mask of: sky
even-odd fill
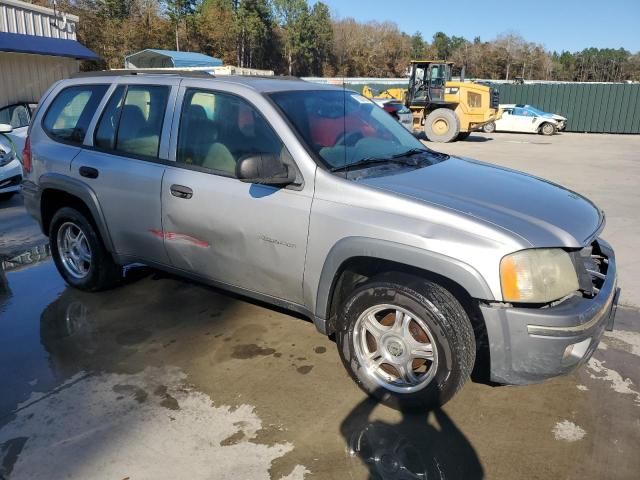
[[[470,40],[477,36],[484,40],[494,39],[498,34],[511,32],[520,34],[528,41],[543,44],[547,50],[558,51],[567,50],[573,52],[589,47],[608,48],[624,48],[634,53],[640,51],[640,0],[447,0],[442,1],[416,0],[321,0],[329,6],[333,15],[339,18],[352,17],[359,21],[393,21],[399,26],[400,30],[410,34],[420,31],[425,39],[430,41],[435,32],[442,31],[449,35],[462,36]]]

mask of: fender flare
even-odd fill
[[[74,178],[58,173],[46,173],[39,177],[38,183],[40,191],[40,199],[45,190],[50,189],[61,191],[79,198],[88,208],[99,231],[102,240],[106,248],[110,253],[114,252],[111,238],[104,215],[96,194],[90,186]],[[47,231],[42,233],[48,234]]]
[[[337,274],[347,260],[357,257],[370,257],[374,259],[386,260],[422,269],[446,278],[458,284],[467,291],[472,298],[488,300],[493,300],[494,296],[486,281],[478,271],[470,265],[448,256],[426,250],[389,241],[364,237],[346,237],[337,242],[330,250],[324,263],[318,284],[314,312],[314,322],[318,330],[326,334],[331,332],[327,331],[331,296],[334,287]]]

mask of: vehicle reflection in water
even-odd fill
[[[432,412],[415,413],[403,413],[401,422],[394,424],[369,418],[378,404],[376,400],[368,398],[355,407],[341,425],[341,432],[347,444],[347,451],[349,466],[353,478],[358,478],[357,470],[361,469],[360,465],[364,465],[368,472],[370,480],[387,480],[460,479],[471,480],[484,478],[483,468],[474,448],[445,412],[439,408]],[[428,421],[431,413],[437,422],[437,427]]]
[[[58,297],[65,287],[53,264],[50,260],[50,250],[45,244],[25,251],[9,259],[5,258],[0,259],[0,383],[2,387],[0,395],[0,425],[4,414],[10,413],[19,403],[25,401],[34,390],[43,391],[54,387],[64,380],[51,370],[48,355],[41,343],[39,323],[40,314],[47,306]]]

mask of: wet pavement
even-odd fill
[[[442,410],[405,415],[369,400],[356,388],[341,365],[333,342],[319,334],[308,320],[146,268],[131,268],[126,284],[111,291],[89,294],[65,287],[44,247],[2,264],[5,271],[0,275],[0,479],[150,479],[173,478],[206,479],[314,479],[497,478],[636,479],[640,470],[640,315],[635,309],[620,308],[615,331],[607,336],[589,364],[570,376],[537,385],[522,387],[496,387],[471,382]]]

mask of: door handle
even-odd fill
[[[170,186],[170,190],[172,195],[179,198],[190,199],[193,195],[193,191],[191,188],[181,185],[175,184]]]
[[[84,166],[79,167],[79,174],[84,177],[92,179],[98,178],[99,174],[99,172],[96,168]]]

